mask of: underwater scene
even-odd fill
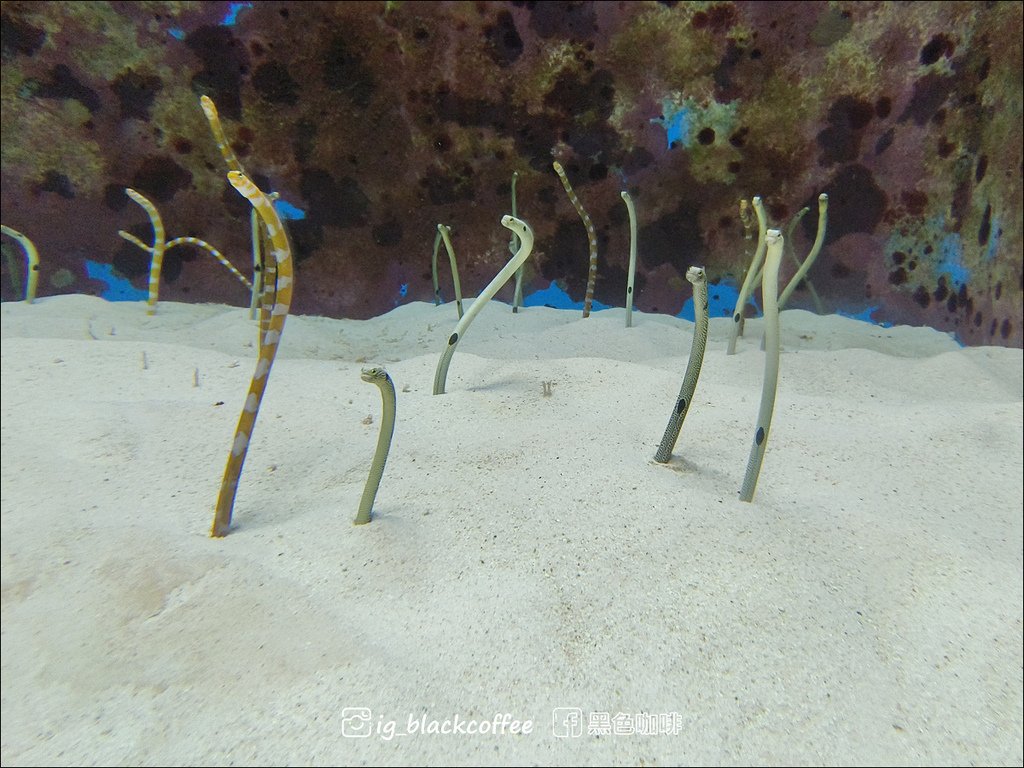
[[[1024,760],[1024,2],[669,1],[63,2],[0,0],[0,384],[2,764],[616,765],[1021,764]]]

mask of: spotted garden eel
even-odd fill
[[[522,265],[531,253],[534,241],[533,231],[524,221],[506,214],[501,220],[501,224],[517,234],[520,240],[519,250],[499,272],[473,302],[466,314],[461,318],[452,334],[448,338],[447,345],[439,361],[435,374],[433,395],[444,394],[447,374],[451,359],[459,342],[465,333],[472,321],[494,295],[510,278],[518,267]]]
[[[694,287],[694,296],[695,324],[690,354],[680,391],[660,444],[655,456],[655,462],[666,463],[670,460],[685,418],[692,400],[700,373],[708,336],[709,312],[707,280],[705,270],[699,267],[690,267],[685,276]]]
[[[627,279],[626,302],[626,327],[632,327],[632,317],[637,251],[637,225],[635,207],[631,197],[627,191],[623,190],[620,194],[627,208],[630,225],[630,240],[629,263]],[[689,279],[689,272],[687,278]]]
[[[396,395],[394,385],[387,371],[381,366],[361,369],[361,380],[378,385],[381,391],[383,407],[383,413],[379,437],[369,474],[361,499],[354,525],[370,523],[373,504],[382,478],[394,431],[396,411]]]
[[[804,278],[820,252],[824,240],[827,223],[828,195],[822,192],[818,199],[819,214],[816,238],[808,255],[779,297],[778,304],[780,310],[784,308],[788,300],[800,282]]]
[[[733,315],[733,322],[728,343],[727,354],[735,354],[736,349],[737,337],[741,335],[744,317],[745,306],[753,288],[754,282],[765,254],[766,244],[766,230],[767,222],[761,197],[753,197],[753,205],[757,217],[759,236],[754,255],[739,293]]]
[[[762,394],[753,443],[748,461],[746,472],[740,492],[740,500],[747,502],[752,501],[767,444],[777,389],[779,362],[779,320],[778,297],[778,274],[784,246],[784,238],[778,230],[773,229],[766,232],[766,257],[762,280],[762,295],[764,306],[765,364]]]
[[[267,327],[262,339],[256,366],[250,385],[249,392],[242,410],[227,463],[217,503],[211,534],[215,537],[225,536],[230,530],[233,506],[242,469],[256,419],[289,310],[293,292],[293,274],[291,250],[283,225],[268,197],[240,171],[229,171],[228,179],[232,186],[249,201],[261,217],[269,237],[270,251],[276,263],[276,289]]]
[[[818,202],[819,214],[817,235],[810,251],[802,263],[792,250],[792,232],[799,221],[809,210],[805,207],[795,215],[787,226],[785,238],[792,261],[797,265],[797,271],[785,288],[779,295],[778,304],[780,312],[784,309],[786,304],[800,282],[804,280],[808,271],[820,253],[825,234],[827,219],[828,196],[824,192],[819,197]],[[820,299],[808,280],[807,286],[818,308],[819,314],[823,312]],[[755,284],[762,278],[760,269],[754,279]]]
[[[24,250],[27,264],[27,273],[25,287],[25,302],[31,304],[34,300],[37,289],[39,270],[39,258],[37,249],[29,238],[20,232],[5,225],[0,225],[0,232],[16,240]]]
[[[457,312],[459,319],[463,318],[463,301],[460,281],[456,258],[450,237],[451,228],[440,223],[436,226],[443,241],[449,257],[455,295]],[[436,274],[436,258],[434,264]]]
[[[515,283],[512,307],[512,312],[517,314],[519,308],[523,303],[523,282],[525,265],[521,265],[515,272]],[[517,172],[513,172],[511,183],[511,215],[518,218],[517,205],[516,187],[519,174]],[[519,241],[517,236],[513,231],[509,244],[510,253],[514,254],[518,251],[519,245]]]
[[[434,305],[439,306],[442,302],[439,282],[438,278],[437,259],[440,246],[442,240],[440,230],[438,230],[435,235],[433,248],[431,269],[434,298]]]
[[[592,221],[580,202],[571,185],[566,175],[563,166],[557,161],[553,161],[553,167],[561,182],[570,200],[583,222],[587,232],[589,253],[589,266],[587,286],[584,300],[583,317],[589,317],[594,296],[598,264],[598,256],[596,232]]]

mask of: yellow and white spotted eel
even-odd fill
[[[144,209],[150,220],[154,236],[153,247],[148,247],[128,232],[119,231],[119,235],[151,253],[151,265],[149,277],[147,315],[155,315],[158,298],[159,286],[163,256],[166,250],[166,232],[159,213],[154,204],[134,189],[125,188],[126,195]]]
[[[264,266],[261,251],[261,241],[268,239],[264,227],[257,226],[261,220],[255,208],[251,215],[254,279],[251,284],[250,314],[255,317],[257,299],[261,305],[260,318],[260,339],[267,330],[269,319],[269,305],[273,303],[272,290],[265,289],[264,284],[273,284],[273,263]],[[215,103],[208,96],[204,95],[200,99],[201,107],[208,121],[218,149],[230,171],[235,171],[248,176],[232,150],[224,132]],[[272,193],[267,199],[276,199],[276,193]]]
[[[24,250],[27,264],[27,273],[25,289],[25,302],[31,304],[34,300],[36,294],[39,274],[39,258],[37,249],[30,239],[20,232],[5,225],[0,225],[0,231],[16,240]]]
[[[708,337],[709,309],[707,281],[705,269],[697,267],[689,267],[685,278],[694,286],[694,300],[695,324],[690,354],[682,384],[671,415],[655,457],[656,462],[666,463],[670,460],[688,410],[691,404],[700,373]]]
[[[252,289],[252,283],[244,276],[212,245],[201,239],[187,236],[181,237],[165,242],[166,234],[159,212],[153,203],[140,193],[130,188],[125,188],[126,195],[144,209],[149,217],[154,234],[154,246],[148,246],[132,234],[121,229],[118,233],[121,237],[137,246],[151,255],[151,266],[149,280],[148,306],[147,313],[151,315],[155,313],[158,298],[163,256],[173,247],[184,244],[194,245],[203,248],[215,258],[248,288]]]
[[[228,173],[228,179],[232,186],[252,204],[264,223],[270,242],[270,251],[276,264],[276,280],[273,305],[269,310],[267,324],[262,336],[257,362],[247,397],[240,416],[219,495],[211,533],[213,537],[224,537],[230,530],[233,507],[239,480],[256,419],[289,310],[293,292],[293,273],[291,249],[281,221],[268,197],[240,171],[233,170]]]
[[[580,202],[571,185],[566,175],[563,166],[557,161],[553,161],[553,167],[561,182],[570,200],[583,222],[587,232],[589,253],[589,266],[587,286],[584,300],[583,317],[588,317],[591,311],[596,282],[598,254],[596,232],[592,221]]]

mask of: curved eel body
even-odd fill
[[[753,442],[744,479],[740,492],[740,500],[751,503],[753,497],[767,445],[777,388],[779,364],[779,321],[778,298],[778,274],[784,246],[784,239],[779,230],[768,230],[766,237],[767,252],[762,280],[762,296],[764,305],[765,366],[762,394]]]
[[[248,393],[238,424],[222,482],[211,532],[212,537],[224,537],[230,530],[233,507],[239,480],[254,426],[289,310],[293,291],[293,275],[291,249],[281,221],[268,197],[240,171],[230,171],[227,176],[231,185],[251,203],[260,216],[269,237],[270,251],[276,263],[274,302],[268,313],[267,327],[262,335],[257,362]]]
[[[370,523],[373,504],[382,478],[394,431],[396,412],[396,395],[394,385],[387,371],[381,366],[361,369],[361,380],[377,385],[381,390],[383,413],[380,432],[377,445],[354,525]]]
[[[629,192],[624,190],[619,193],[626,205],[630,226],[630,240],[629,263],[627,277],[626,306],[626,327],[632,327],[632,316],[637,255],[637,224],[635,206]]]
[[[25,252],[27,267],[27,274],[25,286],[25,302],[31,304],[34,300],[36,294],[39,272],[39,258],[37,249],[30,239],[19,231],[5,225],[0,225],[0,231],[16,240],[21,246]]]
[[[753,289],[754,283],[765,255],[766,247],[766,233],[767,221],[761,197],[753,197],[753,207],[757,217],[759,236],[754,255],[739,293],[733,315],[733,324],[731,328],[727,349],[729,355],[735,354],[737,340],[738,336],[742,334],[745,308],[746,303]]]
[[[570,200],[584,224],[588,235],[589,265],[588,278],[584,302],[583,313],[584,318],[588,317],[591,311],[597,275],[598,251],[596,233],[593,223],[574,191],[566,175],[563,166],[557,161],[553,161],[553,167],[561,182]]]
[[[501,221],[502,225],[516,233],[520,240],[520,246],[518,251],[483,290],[460,320],[450,337],[440,359],[436,370],[433,391],[434,395],[444,394],[448,369],[457,345],[465,333],[472,321],[494,295],[510,278],[513,274],[526,260],[532,251],[534,240],[533,230],[524,221],[506,214]]]
[[[690,267],[687,272],[686,279],[694,285],[695,326],[690,355],[680,390],[667,426],[654,459],[661,463],[667,463],[670,459],[692,400],[700,373],[707,342],[709,319],[708,293],[706,274],[703,268]]]

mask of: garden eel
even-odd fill
[[[705,270],[699,267],[690,267],[685,276],[694,287],[694,301],[695,323],[690,354],[680,391],[660,444],[655,455],[655,462],[666,463],[670,460],[684,421],[690,407],[699,377],[708,337],[709,314],[707,281]]]
[[[149,217],[154,233],[154,246],[148,246],[132,234],[123,230],[118,231],[119,236],[151,254],[151,264],[149,281],[148,314],[154,315],[158,298],[163,256],[172,248],[179,245],[188,244],[203,248],[215,258],[248,288],[252,289],[252,283],[237,270],[216,248],[202,239],[191,237],[180,237],[165,242],[166,233],[162,220],[155,205],[140,193],[130,188],[125,188],[126,194],[143,208]]]
[[[805,214],[809,212],[809,207],[803,207],[793,218],[789,223],[784,234],[786,245],[785,251],[791,261],[795,266],[798,271],[802,263],[794,250],[793,244],[794,240],[793,235],[796,226]],[[819,295],[810,279],[805,278],[804,283],[814,304],[816,313],[821,314],[825,314],[824,306]],[[780,311],[784,308],[780,301]]]
[[[217,146],[230,170],[245,174],[244,170],[241,166],[229,144],[224,133],[215,104],[208,96],[203,95],[200,100],[202,109],[210,124]]]
[[[818,199],[819,216],[816,237],[810,252],[803,262],[778,299],[778,305],[780,310],[785,307],[788,300],[799,283],[805,276],[821,250],[823,244],[827,222],[828,195],[822,192]]]
[[[194,237],[179,237],[167,242],[165,249],[165,253],[173,247],[177,245],[186,244],[194,245],[203,248],[226,268],[247,288],[251,290],[253,286],[252,282],[238,271],[217,249],[205,241]]]
[[[778,274],[784,246],[784,239],[778,230],[773,229],[766,232],[767,252],[762,280],[762,295],[764,307],[765,359],[764,380],[754,439],[740,493],[740,500],[748,502],[752,501],[767,444],[777,389],[779,362]]]
[[[784,256],[789,255],[791,260],[795,265],[798,270],[801,265],[801,261],[794,251],[793,244],[794,240],[793,235],[795,228],[800,221],[810,210],[808,207],[804,207],[793,216],[786,226],[784,234],[784,239],[786,246]],[[762,265],[754,279],[754,285],[758,284],[761,280],[764,265]]]
[[[268,238],[265,226],[261,224],[262,219],[254,209],[251,215],[252,243],[254,267],[254,279],[251,285],[250,316],[255,318],[257,300],[259,296],[261,308],[260,339],[264,335],[268,326],[268,317],[269,306],[272,302],[272,293],[265,290],[265,284],[272,281],[271,276],[262,272],[261,239],[264,243]],[[200,99],[201,106],[210,126],[217,147],[230,171],[235,171],[247,176],[227,140],[214,101],[204,94]],[[271,201],[276,198],[276,193],[268,196]],[[268,265],[267,273],[272,272],[272,265]]]
[[[445,394],[445,386],[448,369],[457,345],[476,316],[493,296],[509,279],[518,267],[523,264],[532,251],[534,240],[533,230],[524,221],[506,214],[501,220],[502,225],[516,233],[520,240],[520,247],[518,251],[490,282],[473,302],[466,314],[460,319],[455,329],[448,339],[447,345],[439,361],[435,374],[433,395]]]
[[[766,244],[766,220],[764,208],[760,197],[754,196],[753,205],[757,216],[759,236],[754,255],[738,296],[733,315],[733,322],[728,343],[727,354],[735,354],[737,338],[741,333],[743,324],[745,305],[752,290],[755,278],[765,254]]]
[[[632,319],[633,299],[637,252],[637,243],[636,214],[634,204],[627,190],[623,190],[620,194],[627,208],[630,225],[630,246],[626,296],[626,327],[632,327]]]
[[[16,240],[24,250],[27,263],[27,273],[25,289],[25,303],[33,303],[36,294],[39,270],[39,262],[38,251],[30,239],[20,232],[5,225],[0,225],[0,231]]]
[[[455,253],[450,238],[450,227],[440,223],[436,226],[444,244],[449,257],[455,295],[456,301],[457,313],[460,320],[463,316],[463,308],[461,287]]]
[[[798,222],[809,210],[805,207],[795,215],[787,226],[785,237],[785,242],[789,246],[787,250],[797,267],[797,271],[780,295],[778,302],[779,310],[783,310],[791,295],[799,284],[804,278],[820,252],[823,242],[826,228],[828,199],[827,194],[823,193],[819,197],[819,214],[817,235],[808,255],[802,263],[793,251],[792,244],[792,232]],[[814,300],[819,313],[823,313],[821,301],[813,287],[808,280],[807,286]],[[761,279],[763,264],[754,279],[754,285]]]
[[[570,200],[584,224],[588,237],[589,259],[589,271],[583,310],[583,318],[589,317],[593,300],[596,281],[598,256],[596,232],[591,219],[583,207],[573,189],[566,175],[563,166],[557,161],[553,161],[553,167],[561,182]]]
[[[515,276],[515,284],[513,297],[512,312],[516,314],[523,301],[522,285],[525,265],[521,265],[516,271]],[[516,188],[518,177],[518,172],[513,172],[511,184],[511,216],[518,217],[517,207]],[[513,232],[509,244],[510,253],[514,254],[518,251],[519,245],[519,241],[517,235]]]
[[[393,383],[386,370],[380,366],[369,368],[363,368],[361,372],[362,380],[376,385],[380,388],[383,402],[383,415],[377,445],[354,524],[358,525],[370,522],[373,503],[381,481],[394,431],[396,408],[396,395]]]
[[[145,197],[133,189],[126,187],[125,192],[129,197],[143,208],[149,217],[153,231],[154,242],[152,247],[145,246],[136,238],[123,231],[119,231],[119,235],[135,243],[151,254],[151,261],[149,277],[147,315],[155,315],[163,257],[166,247],[166,235],[162,220],[155,206]]]
[[[441,298],[437,267],[437,258],[441,240],[442,240],[440,230],[435,233],[435,237],[432,254],[432,278],[434,297],[434,305],[438,306],[442,303]]]
[[[291,251],[283,225],[268,197],[240,171],[230,171],[227,176],[232,186],[249,201],[259,214],[269,235],[270,251],[277,264],[273,306],[270,310],[266,329],[262,336],[256,367],[250,385],[249,392],[241,413],[222,482],[211,532],[214,537],[226,536],[230,529],[233,506],[242,469],[256,419],[289,310],[293,292],[293,276]]]

